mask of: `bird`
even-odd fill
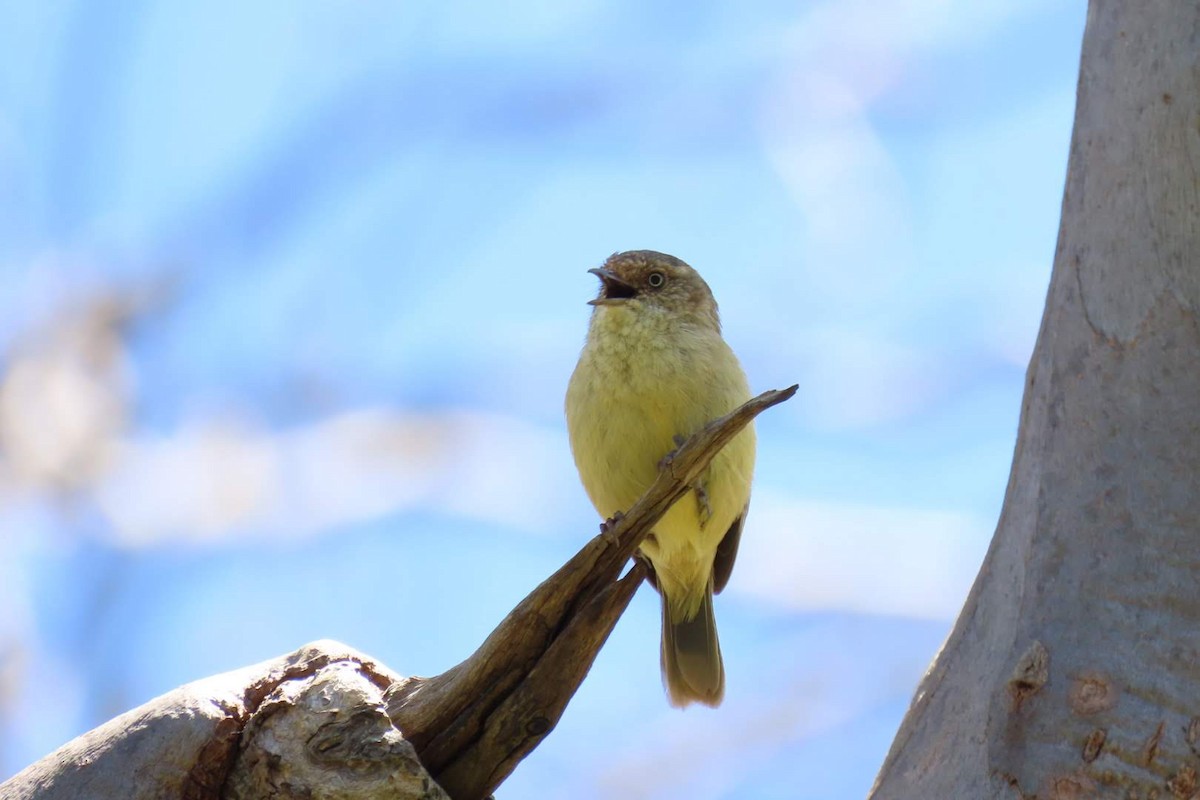
[[[614,253],[600,267],[587,270],[601,279],[582,351],[567,387],[565,408],[571,451],[587,495],[603,519],[611,520],[630,507],[655,480],[660,462],[691,434],[750,399],[749,385],[736,355],[722,337],[718,307],[711,290],[700,274],[680,258],[649,249]],[[749,505],[756,449],[755,430],[748,426],[720,451],[690,490],[665,513],[640,545],[638,556],[650,564],[650,581],[661,595],[662,621],[660,665],[669,703],[678,708],[695,702],[716,708],[724,697],[725,675],[713,608],[713,595],[727,586],[733,567]]]

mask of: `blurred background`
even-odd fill
[[[1085,8],[1067,0],[823,0],[729,4],[324,2],[0,2],[0,780],[100,722],[182,683],[281,654],[315,638],[338,638],[406,674],[435,675],[466,656],[515,603],[597,531],[598,520],[577,482],[560,407],[597,286],[587,271],[617,249],[657,248],[699,268],[720,301],[727,335],[757,391],[800,383],[800,395],[761,417],[755,499],[732,582],[717,604],[729,682],[721,709],[668,709],[658,678],[658,599],[643,587],[557,729],[499,791],[500,798],[854,798],[866,793],[920,677],[959,610],[991,536],[1007,480],[1026,366],[1036,334],[1055,244]]]

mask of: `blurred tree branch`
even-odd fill
[[[5,800],[57,800],[120,797],[135,800],[168,797],[208,800],[220,798],[407,798],[477,800],[491,793],[554,727],[647,572],[639,561],[621,578],[620,573],[652,526],[688,489],[720,449],[761,412],[794,396],[797,386],[760,395],[696,433],[664,461],[655,482],[625,516],[598,535],[514,608],[472,656],[443,674],[430,678],[401,678],[370,659],[335,642],[316,642],[284,657],[180,687],[81,736],[0,785]]]

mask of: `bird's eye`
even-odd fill
[[[647,277],[647,284],[652,288],[660,288],[666,283],[666,276],[661,272],[656,271],[650,273]]]

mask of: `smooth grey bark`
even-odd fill
[[[998,528],[975,585],[947,642],[921,684],[870,795],[875,800],[931,798],[1119,798],[1200,798],[1200,391],[1200,173],[1200,4],[1193,0],[1094,0],[1089,6],[1059,241],[1039,339],[1030,364],[1013,467]]]

